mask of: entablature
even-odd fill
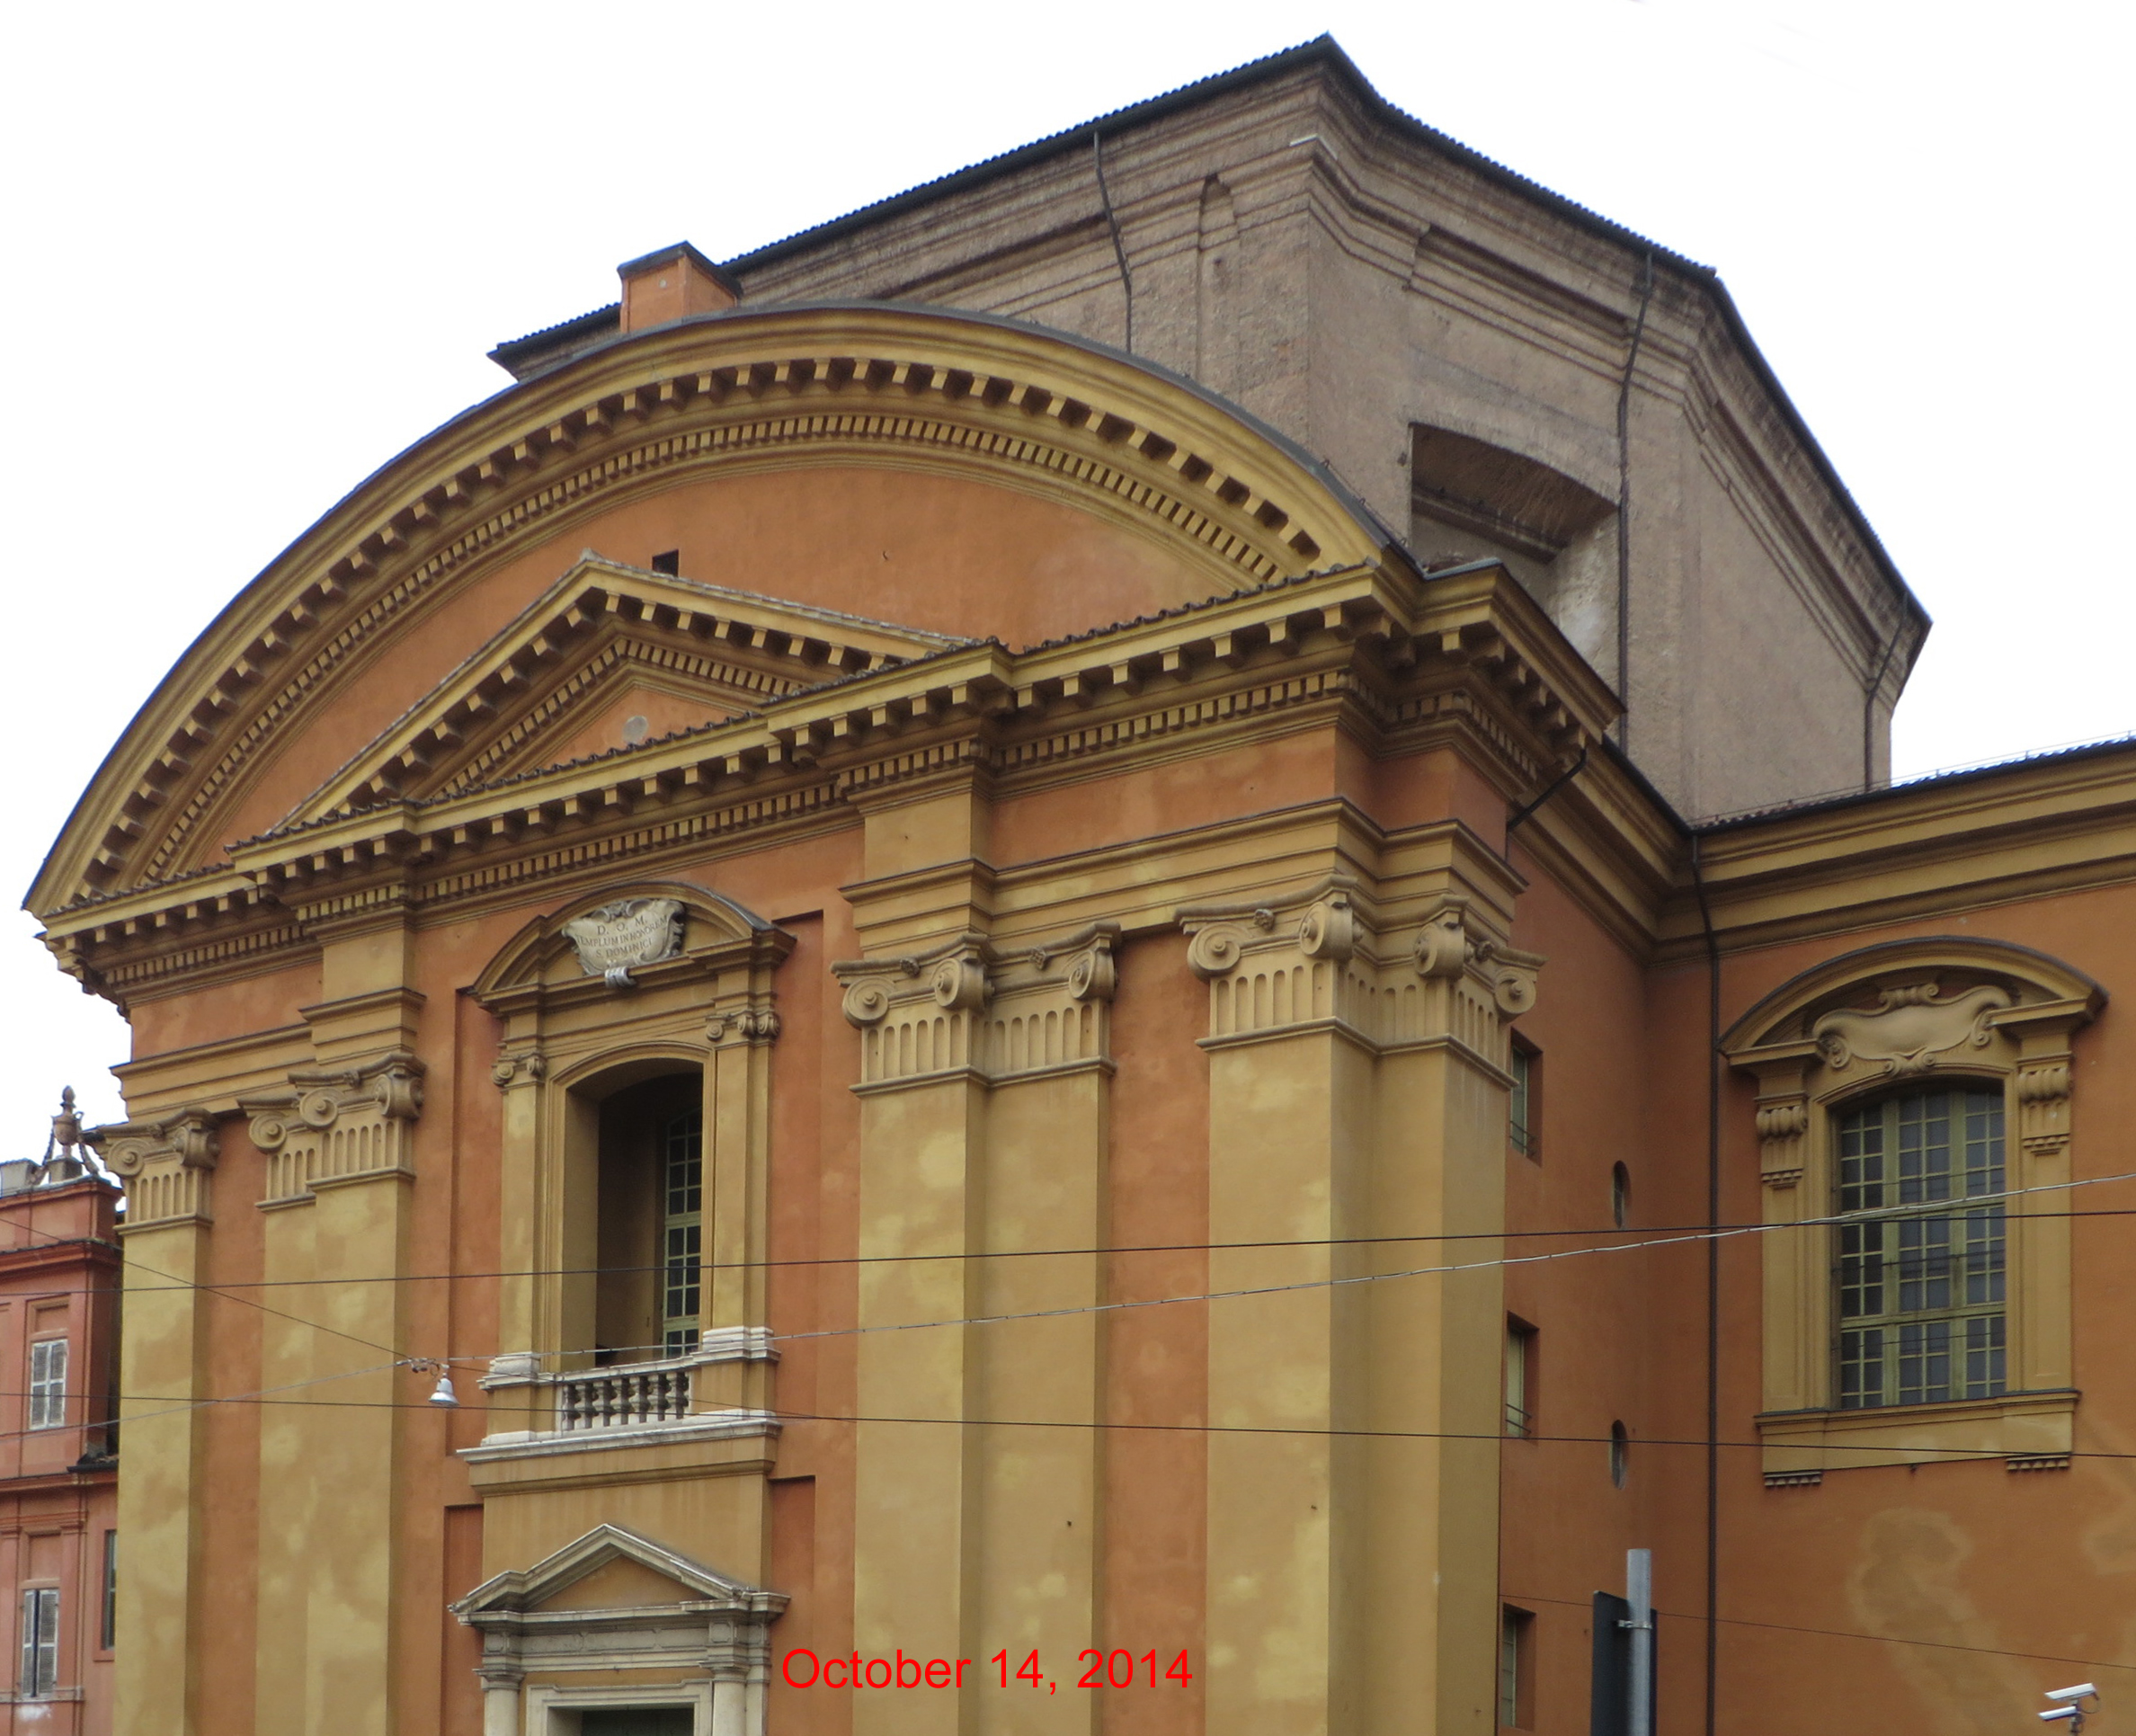
[[[421,802],[402,799],[282,829],[235,847],[227,873],[94,900],[52,914],[47,940],[87,985],[120,997],[227,964],[255,969],[263,949],[303,950],[336,926],[410,919],[616,873],[622,863],[780,825],[843,823],[868,793],[969,766],[1005,794],[1171,752],[1202,752],[1337,717],[1388,756],[1455,742],[1511,797],[1525,793],[1594,745],[1613,702],[1504,570],[1487,565],[1416,583],[1387,569],[1359,567],[1293,581],[1018,654],[992,644],[957,646],[793,695],[751,714],[664,740]]]
[[[467,413],[360,487],[232,604],[165,681],[104,765],[41,872],[30,903],[45,912],[198,863],[204,823],[246,782],[299,709],[343,681],[453,583],[565,530],[574,519],[711,467],[834,461],[853,458],[981,477],[1071,500],[1081,511],[1164,544],[1206,578],[1209,595],[1246,590],[1311,571],[1402,557],[1329,476],[1227,406],[1111,353],[1012,321],[912,307],[844,303],[684,320],[621,340]]]
[[[2136,853],[2136,746],[2114,744],[1784,810],[1699,831],[1700,869],[1718,943],[1728,951],[1946,915],[2018,899],[2127,883]],[[1692,957],[1703,947],[1699,906],[1687,874],[1680,873],[1660,920],[1660,956],[1667,960]]]

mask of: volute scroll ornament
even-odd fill
[[[869,977],[852,982],[846,988],[841,1002],[841,1011],[849,1023],[862,1028],[877,1024],[887,1015],[891,1005],[891,982],[885,977]]]
[[[1218,905],[1182,907],[1177,917],[1188,934],[1188,966],[1211,987],[1208,1045],[1263,1040],[1278,1032],[1329,1030],[1371,1049],[1391,1050],[1452,1039],[1477,1061],[1502,1074],[1506,1022],[1532,1008],[1542,957],[1513,948],[1501,937],[1509,913],[1468,891],[1440,891],[1412,914],[1381,906],[1369,885],[1347,874],[1335,874],[1272,906]]]
[[[1225,975],[1236,969],[1242,959],[1249,937],[1243,930],[1229,925],[1217,925],[1198,930],[1190,938],[1188,949],[1188,964],[1193,974],[1206,982]]]
[[[547,1057],[537,1049],[516,1055],[504,1054],[491,1064],[491,1078],[500,1090],[509,1089],[517,1080],[538,1084],[546,1077],[548,1068]]]
[[[1425,978],[1448,978],[1459,975],[1473,957],[1473,946],[1464,926],[1464,905],[1450,902],[1425,921],[1414,947],[1416,971]]]
[[[983,1008],[991,994],[985,966],[978,957],[966,956],[944,958],[934,966],[930,982],[930,991],[937,1006],[952,1012],[976,1011]]]
[[[1118,923],[1101,921],[1048,943],[999,947],[981,933],[966,933],[917,956],[835,962],[832,970],[844,986],[841,1010],[861,1035],[861,1089],[883,1088],[952,1073],[978,1076],[992,1085],[1058,1068],[1110,1064],[1108,1046],[1109,1007],[1117,982]]]
[[[1544,956],[1512,947],[1478,926],[1466,896],[1450,894],[1427,916],[1413,948],[1416,971],[1424,978],[1450,981],[1468,973],[1481,978],[1489,987],[1492,1003],[1502,1019],[1517,1019],[1534,1007]]]
[[[1882,1063],[1882,1076],[1899,1078],[1926,1073],[1937,1064],[1937,1059],[1962,1047],[1985,1048],[1992,1039],[1991,1015],[2015,1004],[2007,990],[1989,984],[1978,985],[1947,1001],[1942,998],[1940,983],[1931,982],[1881,989],[1879,1008],[1873,1011],[1839,1008],[1817,1019],[1811,1034],[1826,1065],[1835,1072],[1846,1072],[1857,1062]]]
[[[1113,956],[1111,936],[1102,935],[1070,962],[1065,983],[1072,1000],[1078,1002],[1111,1001],[1117,986],[1117,966]]]
[[[1339,894],[1311,905],[1300,921],[1297,937],[1298,948],[1307,958],[1343,962],[1352,957],[1357,944],[1357,923],[1348,896]]]
[[[768,1043],[776,1039],[781,1029],[780,1015],[770,1009],[743,1008],[734,1012],[712,1014],[707,1020],[706,1036],[708,1043],[718,1045],[731,1039],[743,1043]]]
[[[85,1137],[108,1168],[123,1178],[137,1176],[149,1163],[175,1160],[183,1169],[214,1171],[221,1154],[218,1118],[201,1110],[184,1110],[162,1118],[122,1123],[87,1131]]]
[[[1500,1015],[1509,1019],[1516,1019],[1532,1009],[1535,1002],[1539,970],[1543,961],[1540,956],[1488,943],[1479,952],[1491,979],[1493,1000]]]
[[[241,1099],[238,1108],[249,1117],[251,1143],[268,1159],[266,1203],[307,1198],[316,1183],[389,1171],[406,1172],[410,1167],[413,1126],[422,1113],[423,1064],[414,1054],[396,1050],[364,1065],[339,1070],[303,1070],[290,1073],[287,1088]],[[517,1064],[503,1058],[491,1070],[494,1080],[502,1067]]]

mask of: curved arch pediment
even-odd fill
[[[192,870],[220,858],[242,798],[296,730],[459,590],[601,512],[702,477],[855,465],[959,477],[1054,503],[1160,551],[1189,591],[1213,597],[1318,570],[1395,559],[1390,537],[1322,469],[1250,417],[1185,382],[1107,350],[1016,321],[877,303],[736,310],[621,338],[470,410],[388,464],[338,505],[236,598],[181,659],[115,746],[50,852],[26,903],[39,912]],[[1117,617],[1110,601],[1079,628]]]
[[[651,978],[702,969],[739,959],[775,961],[792,944],[773,924],[725,896],[688,882],[640,882],[602,888],[530,921],[500,949],[474,982],[468,993],[493,1012],[636,984],[642,972]],[[627,984],[612,973],[629,972]]]
[[[2106,993],[2096,980],[2049,955],[2007,942],[1967,936],[1937,936],[1882,943],[1840,955],[1797,975],[1767,994],[1730,1028],[1720,1046],[1740,1066],[1762,1053],[1797,1048],[1838,1054],[1863,1047],[1897,1073],[1923,1070],[1940,1055],[1957,1053],[1990,1026],[2049,1017],[2081,1023],[2105,1003]]]

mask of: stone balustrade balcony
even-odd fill
[[[498,1355],[478,1384],[489,1401],[489,1429],[479,1445],[460,1450],[472,1465],[535,1457],[720,1440],[760,1439],[776,1434],[779,1424],[770,1407],[770,1373],[778,1354],[765,1327],[733,1327],[710,1331],[696,1349],[684,1355],[632,1363],[546,1369],[538,1352]]]

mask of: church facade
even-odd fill
[[[723,265],[681,245],[625,265],[618,305],[499,348],[516,381],[383,467],[242,592],[170,672],[83,797],[30,896],[59,965],[130,1018],[126,1120],[93,1135],[127,1188],[115,1731],[335,1736],[1586,1730],[1592,1595],[1654,1551],[1662,1732],[1797,1730],[1873,1701],[1901,1728],[1998,1729],[2129,1646],[2136,1386],[2112,1366],[2131,1144],[2114,995],[2136,929],[2123,834],[2136,755],[2114,747],[1886,789],[1889,711],[1927,625],[1710,276],[1395,116],[1322,41]]]

